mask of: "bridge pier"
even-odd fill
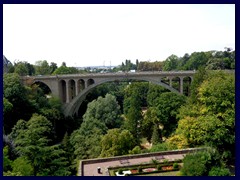
[[[169,78],[169,86],[172,87],[172,78]]]
[[[66,81],[66,103],[69,103],[70,102],[69,97],[69,81]]]
[[[79,91],[79,87],[78,80],[75,80],[75,86],[76,90],[75,88],[76,93],[76,97],[78,95]]]
[[[179,77],[180,79],[180,94],[183,94],[183,77]]]

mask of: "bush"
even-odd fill
[[[173,165],[173,169],[178,169],[179,168],[179,164],[178,163],[174,163]]]
[[[168,147],[167,143],[159,143],[157,144],[152,146],[152,149],[151,147],[150,152],[158,152],[165,151],[169,150]]]
[[[162,166],[161,165],[157,165],[157,169],[158,171],[162,170]]]
[[[230,176],[231,175],[229,169],[225,168],[217,167],[213,167],[209,172],[209,176]]]
[[[141,173],[143,168],[140,166],[138,168],[138,173]]]
[[[163,162],[164,164],[168,164],[169,162],[169,160],[168,159],[164,159]]]
[[[202,158],[202,154],[198,153],[194,154],[187,154],[183,160],[183,167],[181,168],[181,172],[183,176],[203,176],[207,175],[207,170],[205,165],[206,163],[204,159]]]
[[[123,169],[121,167],[118,171],[119,174],[123,174]]]
[[[209,169],[210,171],[212,167],[217,167],[221,164],[221,160],[219,155],[218,152],[213,149],[207,149],[209,150],[197,152],[192,154],[187,154],[183,160],[183,167],[181,168],[181,172],[183,175],[184,176],[207,176],[209,173]]]
[[[159,161],[155,159],[151,159],[150,163],[157,165],[159,162]]]

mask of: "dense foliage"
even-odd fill
[[[229,176],[230,174],[229,170],[224,166],[224,163],[223,163],[219,153],[215,150],[211,148],[201,152],[197,152],[192,154],[187,154],[183,161],[183,167],[181,170],[181,174],[185,176],[208,176],[206,175],[213,176]]]
[[[128,82],[110,82],[97,86],[86,98],[78,113],[80,117],[63,117],[61,100],[48,94],[38,83],[31,86],[25,86],[21,83],[20,76],[29,75],[40,75],[82,73],[92,73],[88,70],[79,70],[68,66],[64,63],[59,67],[53,62],[49,63],[45,60],[40,60],[34,65],[24,62],[18,62],[3,76],[3,115],[4,119],[3,130],[4,145],[3,150],[3,164],[4,176],[59,176],[76,175],[79,160],[84,159],[150,152],[154,152],[203,146],[212,147],[207,151],[187,155],[184,160],[184,166],[181,171],[182,175],[197,176],[225,176],[230,175],[227,165],[234,164],[235,158],[235,78],[233,73],[226,72],[220,70],[235,69],[235,51],[220,51],[195,52],[190,55],[186,53],[182,58],[172,54],[165,61],[145,62],[136,60],[135,64],[128,60],[110,71],[115,72],[122,71],[127,72],[133,70],[139,71],[184,70],[197,70],[190,87],[184,85],[184,89],[191,93],[188,97],[174,93],[160,86],[147,82],[132,81]],[[178,86],[173,81],[173,87]]]

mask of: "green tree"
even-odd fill
[[[110,129],[112,130],[108,130],[108,133],[102,137],[101,144],[102,149],[100,157],[107,157],[123,155],[128,154],[129,150],[133,149],[134,145],[134,139],[131,133],[127,130],[115,129]]]
[[[143,137],[146,137],[148,141],[148,142],[152,142],[151,140],[153,133],[155,123],[158,126],[160,124],[160,120],[158,118],[157,113],[157,109],[153,107],[152,107],[148,108],[148,109],[144,115],[141,125],[141,130]]]
[[[209,174],[207,175],[212,176],[230,176],[231,175],[229,169],[220,167],[213,167],[209,172]]]
[[[142,151],[140,146],[136,146],[131,150],[129,150],[129,154],[141,154]]]
[[[137,105],[141,108],[142,107],[147,107],[147,98],[149,83],[147,82],[133,82],[124,89],[124,105],[123,103],[124,109],[124,114],[127,114],[129,109],[130,109],[131,105],[132,98],[133,99],[137,97],[139,102],[139,105]]]
[[[35,69],[33,65],[27,62],[25,62],[25,64],[28,70],[28,75],[30,75],[30,76],[35,74]]]
[[[35,69],[33,65],[25,61],[21,61],[14,64],[13,72],[19,74],[20,76],[33,75],[35,74]],[[9,72],[10,74],[10,71]]]
[[[5,113],[4,116],[4,130],[7,135],[11,132],[11,129],[16,123],[19,119],[29,119],[34,111],[34,108],[28,99],[27,95],[27,91],[26,89],[21,83],[19,75],[18,75],[14,73],[8,74],[9,73],[5,74],[4,73],[3,82],[3,90],[4,96],[8,101],[8,102],[5,100],[6,109],[7,108],[11,106],[9,103],[13,104],[12,105],[11,113]],[[4,112],[8,112],[10,111],[6,111]]]
[[[46,162],[42,168],[38,173],[39,176],[67,176],[71,175],[71,172],[69,170],[69,163],[67,159],[66,158],[66,153],[62,148],[60,145],[52,145],[54,146],[49,146],[47,149],[47,153],[48,155],[44,158],[46,158]]]
[[[33,169],[31,165],[28,160],[24,157],[22,157],[24,156],[20,157],[14,160],[12,164],[12,172],[15,173],[19,173],[23,176],[32,176],[33,174]]]
[[[177,127],[178,120],[177,119],[178,110],[180,107],[180,106],[184,104],[186,100],[186,97],[182,95],[179,95],[175,93],[171,92],[165,92],[167,93],[162,93],[159,97],[157,101],[157,111],[160,122],[163,126],[162,135],[167,137],[172,134]]]
[[[162,142],[161,131],[160,133],[161,129],[160,131],[159,126],[158,124],[154,124],[153,129],[153,131],[151,141],[153,145],[157,144]]]
[[[39,75],[50,75],[51,73],[51,69],[47,61],[45,60],[40,60],[35,63],[36,74]]]
[[[8,100],[9,99],[3,98],[3,114],[6,114],[4,115],[11,113],[11,112],[13,108],[12,102],[11,104]]]
[[[18,138],[22,135],[24,135],[24,133],[27,128],[27,122],[24,120],[21,119],[17,121],[17,122],[12,129],[11,133],[9,135],[10,139],[16,140],[17,136]]]
[[[126,118],[124,122],[124,128],[130,131],[130,132],[133,136],[135,140],[135,145],[138,145],[140,141],[141,129],[140,129],[142,121],[143,116],[142,118],[141,108],[140,103],[141,105],[140,96],[140,95],[136,93],[135,95],[134,93],[130,100],[130,107],[126,115]]]
[[[209,148],[206,150],[194,153],[187,154],[184,158],[183,161],[183,166],[180,171],[181,171],[182,175],[187,176],[207,176],[212,167],[218,167],[222,166],[223,162],[221,160],[219,153],[215,149]]]
[[[214,73],[209,77],[207,81],[203,82],[199,88],[198,98],[200,103],[208,107],[207,111],[210,111],[216,114],[219,113],[223,113],[228,110],[231,109],[233,110],[235,106],[235,80],[234,75],[225,73],[221,72]]]
[[[189,59],[185,65],[184,69],[187,70],[198,70],[201,66],[205,67],[208,60],[208,59],[205,53],[203,52],[195,52],[191,54]]]
[[[70,173],[67,167],[68,162],[65,157],[65,153],[61,147],[60,149],[60,145],[55,145],[51,146],[52,130],[52,125],[49,120],[47,120],[44,116],[33,114],[32,118],[26,123],[27,128],[25,129],[20,127],[15,129],[15,135],[18,135],[15,139],[16,148],[21,156],[21,157],[25,157],[33,169],[33,176],[40,175],[69,175]],[[16,164],[22,162],[20,159]],[[17,125],[20,126],[20,124]]]
[[[148,107],[155,107],[157,103],[157,99],[160,95],[160,94],[165,92],[169,92],[169,90],[161,86],[155,84],[149,83],[149,88],[147,94],[147,101]]]
[[[103,122],[96,119],[84,119],[84,120],[79,129],[75,130],[71,135],[70,138],[70,142],[71,146],[73,149],[74,155],[73,159],[84,159],[95,158],[99,156],[101,152],[101,143],[100,145],[101,137],[102,135],[106,134],[107,130],[106,126]]]
[[[16,73],[20,75],[20,76],[24,76],[28,75],[28,68],[27,68],[25,63],[23,62],[18,62],[18,63],[13,66],[15,66],[14,71],[14,73]]]
[[[178,65],[178,59],[179,59],[176,55],[172,55],[170,56],[164,61],[163,70],[166,71],[176,70]]]
[[[54,75],[61,74],[74,74],[79,73],[79,70],[73,67],[70,67],[64,66],[63,65],[58,68],[54,70],[52,74]]]
[[[168,144],[164,142],[163,143],[159,143],[152,146],[150,150],[150,152],[157,152],[171,150],[170,148],[169,150]]]
[[[104,97],[106,98],[100,97],[96,100],[95,100],[88,104],[88,107],[86,112],[83,117],[85,119],[95,119],[100,121],[104,123],[109,129],[114,128],[120,127],[122,120],[120,116],[121,112],[120,111],[120,107],[114,96],[110,94],[108,94]]]
[[[235,156],[235,89],[235,80],[234,75],[220,72],[217,72],[209,74],[207,79],[200,85],[197,91],[198,92],[197,96],[198,98],[194,104],[189,103],[186,107],[180,108],[179,123],[176,134],[180,135],[181,134],[186,138],[189,145],[191,146],[202,145],[206,144],[215,147],[222,154],[222,158],[229,160]]]
[[[208,78],[208,72],[204,69],[206,68],[200,67],[196,73],[194,74],[193,79],[193,83],[192,81],[190,88],[191,94],[190,98],[191,97],[190,99],[192,103],[196,103],[197,100],[198,88],[201,84],[202,82]]]
[[[50,66],[51,72],[51,74],[58,68],[56,63],[52,62],[51,62]]]
[[[46,162],[46,157],[48,156],[47,151],[51,135],[52,126],[50,122],[44,117],[40,115],[34,114],[31,119],[27,122],[27,128],[25,131],[21,131],[19,135],[16,138],[15,143],[20,154],[21,154],[27,158],[33,168],[34,175],[35,175],[39,172]]]
[[[12,163],[12,162],[9,158],[8,154],[9,152],[8,153],[9,149],[8,146],[5,146],[3,149],[3,170],[4,172],[11,171],[12,167],[11,169]]]
[[[188,61],[190,57],[191,56],[187,53],[185,53],[183,57],[179,58],[178,67],[177,69],[182,70],[186,70],[186,67],[185,66]]]
[[[228,61],[225,59],[225,60],[221,58],[210,58],[207,63],[206,65],[206,69],[210,70],[214,70],[225,69],[226,67],[226,65],[224,61]]]

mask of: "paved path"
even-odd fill
[[[109,167],[113,167],[120,166],[118,167],[129,165],[133,165],[143,163],[149,163],[152,159],[156,159],[156,156],[152,156],[150,157],[140,157],[131,159],[123,160],[115,160],[106,162],[87,164],[85,164],[83,168],[84,176],[108,176],[107,169]],[[173,155],[162,155],[162,160],[159,161],[163,161],[163,159],[174,160],[179,159],[183,159],[183,158],[185,154],[177,154]],[[98,172],[97,168],[100,167],[101,169],[101,173],[98,173]]]

